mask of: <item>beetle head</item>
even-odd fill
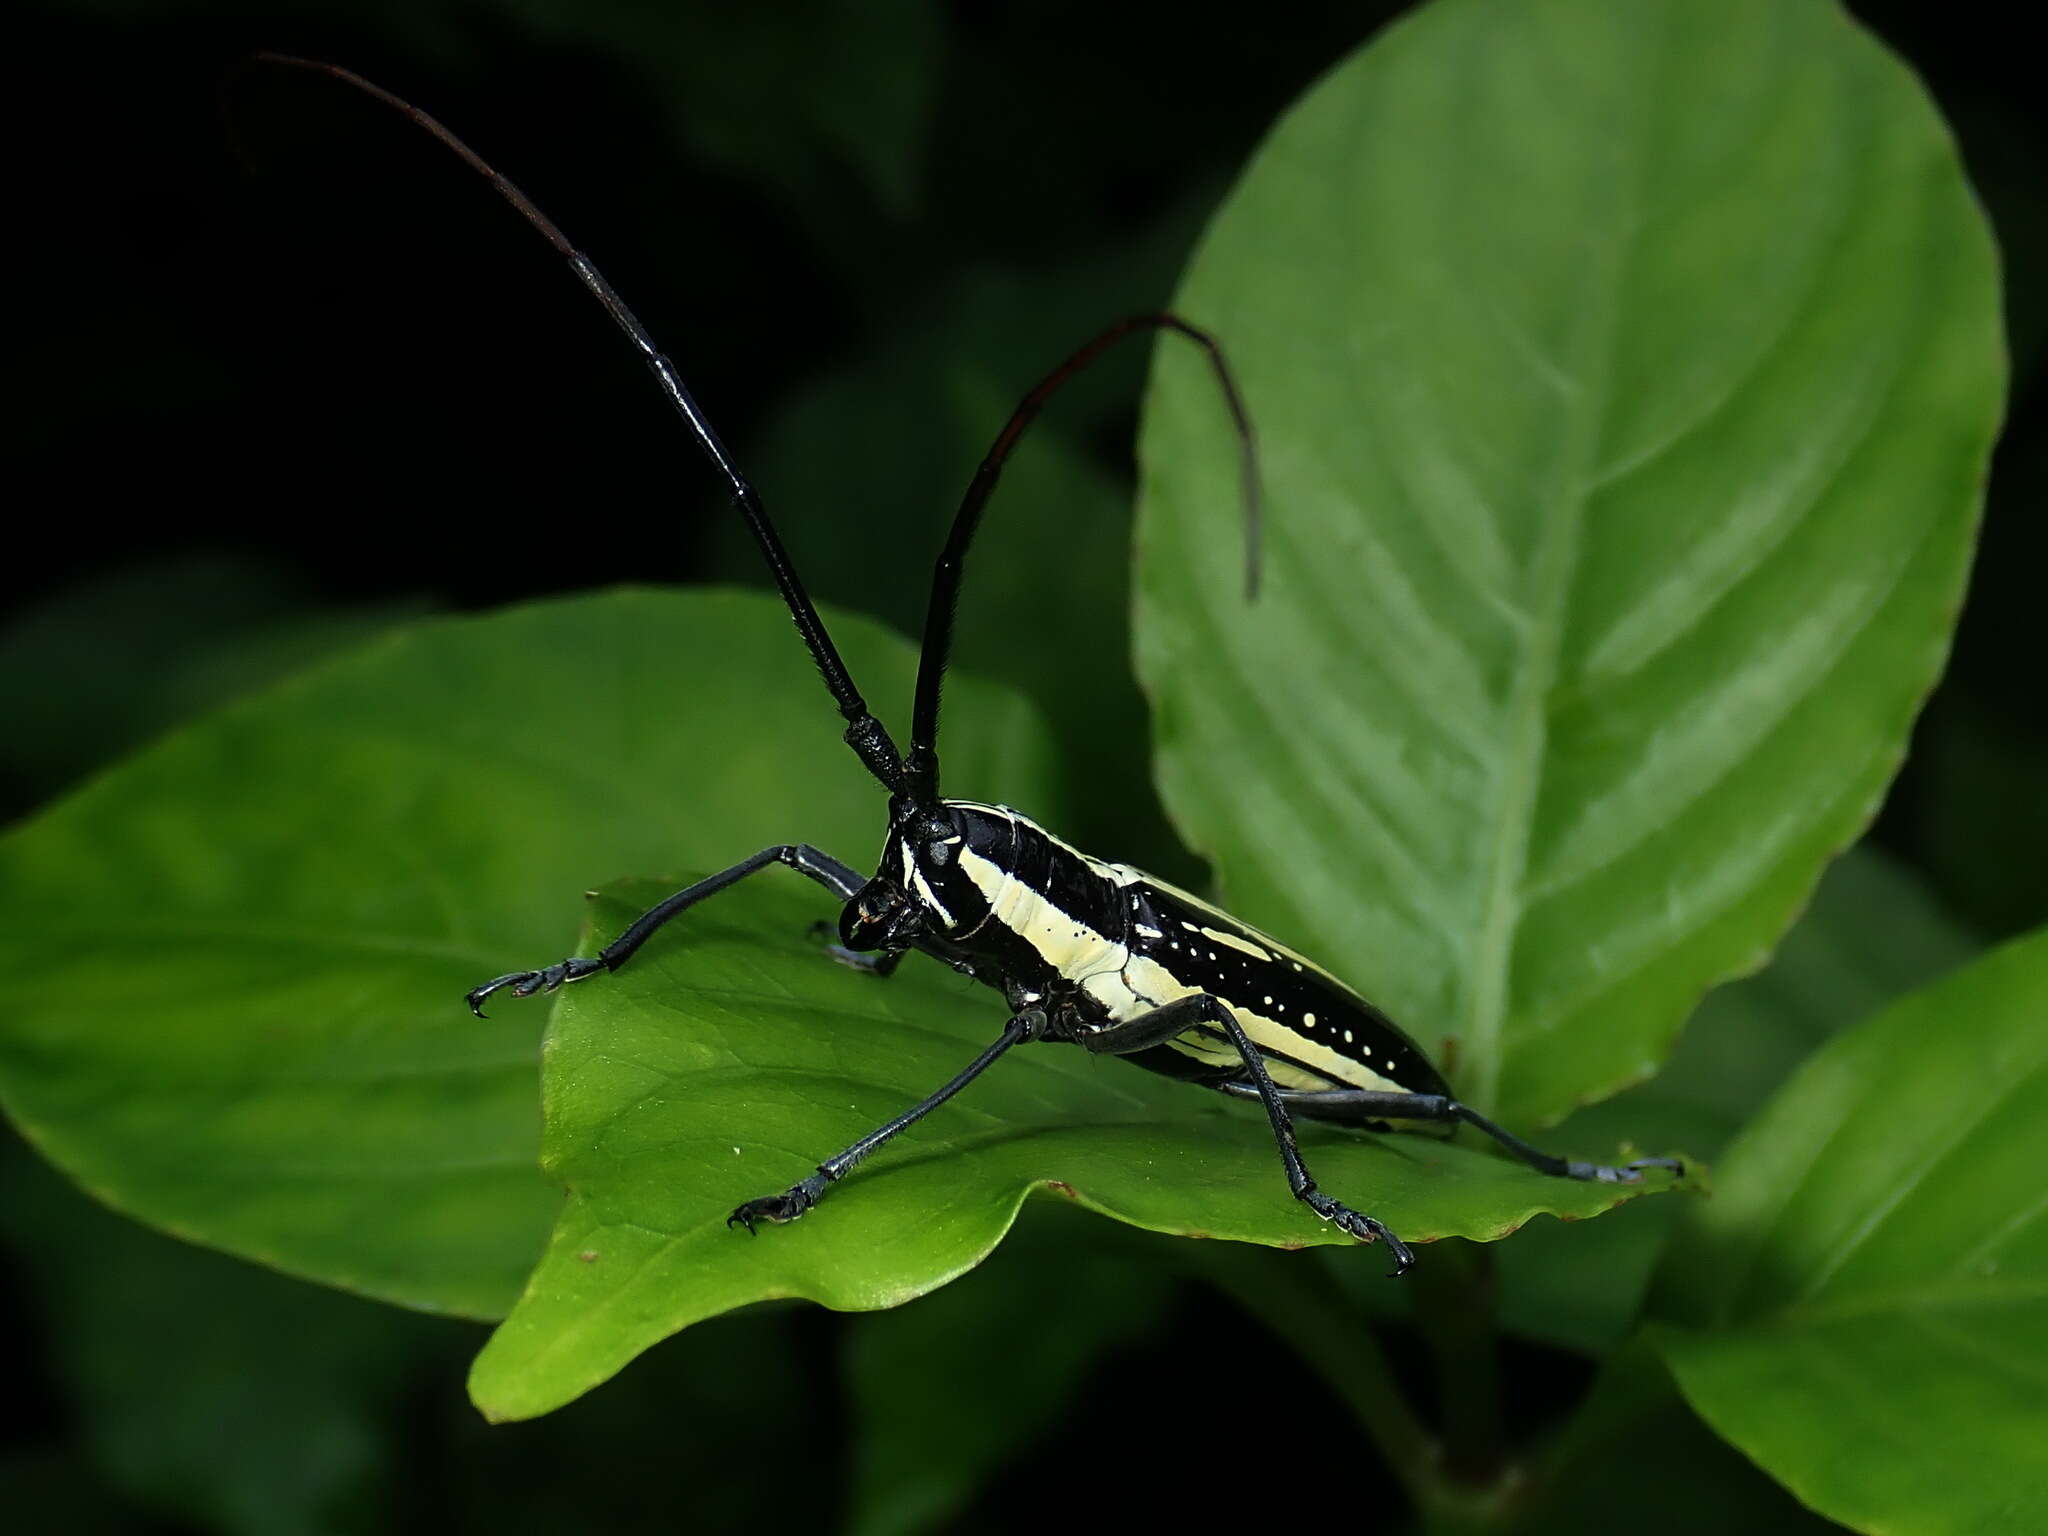
[[[839,926],[841,942],[848,949],[859,952],[881,951],[898,952],[910,948],[924,926],[921,910],[899,884],[884,872],[869,881],[843,908]]]
[[[841,918],[841,941],[852,950],[902,950],[910,947],[922,936],[954,941],[972,934],[990,915],[986,898],[961,866],[961,851],[969,846],[986,813],[975,807],[951,803],[921,803],[900,797],[892,802],[890,828],[877,873],[846,907]],[[996,824],[999,835],[1008,836],[1008,822]]]

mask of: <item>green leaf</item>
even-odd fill
[[[632,870],[726,863],[772,842],[806,838],[857,860],[880,839],[883,796],[838,739],[839,722],[775,600],[752,594],[622,592],[413,628],[172,735],[0,842],[0,959],[13,979],[0,1029],[0,1102],[42,1152],[108,1204],[190,1239],[409,1306],[502,1316],[541,1249],[560,1195],[538,1172],[538,1007],[477,1023],[459,1000],[481,978],[560,957],[572,941],[580,890]],[[1001,794],[1037,782],[1040,733],[1017,704],[962,680],[953,760],[962,780]],[[872,624],[841,619],[834,628],[855,672],[885,702],[909,697],[910,649]]]
[[[1261,1113],[1067,1046],[1027,1046],[875,1156],[802,1222],[750,1236],[725,1224],[736,1204],[792,1185],[818,1162],[943,1084],[999,1032],[1005,1012],[999,999],[943,967],[915,961],[886,981],[823,962],[806,929],[836,909],[825,893],[755,880],[733,889],[648,945],[628,968],[561,994],[546,1048],[544,1161],[570,1189],[569,1203],[527,1291],[478,1359],[470,1389],[486,1415],[503,1420],[547,1412],[607,1378],[644,1348],[695,1321],[751,1302],[794,1295],[850,1311],[895,1306],[942,1285],[987,1257],[1031,1192],[1049,1190],[1148,1230],[1293,1246],[1350,1241],[1291,1200]],[[1416,1136],[1370,1137],[1326,1126],[1304,1130],[1302,1148],[1323,1189],[1364,1202],[1406,1240],[1502,1237],[1539,1212],[1586,1217],[1668,1182],[1602,1186],[1552,1179],[1480,1149]],[[594,934],[612,935],[671,886],[637,880],[606,889],[591,909]]]
[[[2048,929],[2005,947],[1830,1043],[1792,1078],[1726,1156],[1715,1192],[1673,1242],[1650,1300],[1657,1341],[1689,1401],[1708,1422],[1815,1509],[1860,1529],[1902,1533],[2007,1532],[2048,1526],[2048,1447],[2041,1432],[2048,1393],[2048,1201],[2042,1193],[2048,1150],[2048,943]]]
[[[1712,1162],[1801,1060],[1831,1035],[1971,958],[1980,947],[1944,914],[1914,877],[1874,848],[1863,845],[1831,866],[1806,911],[1767,970],[1712,993],[1691,1020],[1667,1067],[1651,1081],[1577,1113],[1545,1137],[1546,1146],[1594,1149],[1631,1137],[1647,1145],[1678,1146]],[[1499,1254],[1502,1322],[1516,1332],[1598,1354],[1616,1346],[1633,1326],[1659,1252],[1684,1210],[1679,1202],[1640,1202],[1589,1228],[1569,1229],[1537,1222]]]
[[[1234,909],[1334,965],[1432,1044],[1450,1037],[1461,1096],[1525,1130],[1651,1074],[1706,986],[1759,965],[1836,851],[1868,820],[1946,652],[2004,382],[1993,249],[1945,131],[1908,71],[1823,1],[1438,0],[1336,70],[1282,121],[1213,225],[1175,304],[1229,347],[1265,447],[1267,582],[1257,604],[1243,602],[1233,440],[1200,363],[1161,348],[1142,446],[1138,638],[1169,814],[1216,866]]]

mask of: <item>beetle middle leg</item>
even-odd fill
[[[1123,1022],[1079,1035],[1079,1043],[1092,1052],[1125,1055],[1151,1049],[1204,1024],[1222,1029],[1239,1053],[1255,1084],[1243,1086],[1245,1097],[1256,1095],[1263,1101],[1293,1194],[1319,1216],[1364,1242],[1384,1241],[1395,1262],[1397,1277],[1414,1263],[1411,1249],[1377,1219],[1356,1211],[1320,1191],[1302,1159],[1285,1095],[1274,1085],[1258,1047],[1251,1041],[1226,1003],[1212,994],[1203,993],[1179,999]]]
[[[1401,1119],[1431,1122],[1468,1124],[1489,1136],[1528,1165],[1546,1174],[1583,1181],[1610,1183],[1633,1183],[1641,1181],[1643,1169],[1662,1168],[1683,1175],[1683,1164],[1674,1158],[1650,1158],[1615,1166],[1569,1159],[1542,1151],[1457,1100],[1444,1095],[1356,1090],[1297,1092],[1282,1090],[1279,1097],[1296,1113],[1335,1122],[1352,1124]],[[1223,1091],[1239,1097],[1253,1096],[1243,1084],[1218,1084]]]
[[[1017,1043],[1039,1038],[1046,1032],[1047,1022],[1043,1010],[1032,1008],[1011,1017],[998,1039],[957,1075],[932,1094],[820,1164],[815,1173],[780,1193],[750,1200],[734,1209],[726,1224],[743,1226],[752,1234],[757,1220],[782,1223],[794,1220],[816,1205],[826,1191],[872,1152],[957,1094]]]

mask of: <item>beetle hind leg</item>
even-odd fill
[[[1182,998],[1135,1017],[1079,1036],[1079,1043],[1092,1052],[1131,1056],[1155,1048],[1191,1029],[1206,1025],[1221,1029],[1237,1051],[1253,1083],[1242,1085],[1244,1097],[1257,1096],[1265,1107],[1292,1193],[1319,1217],[1362,1242],[1384,1242],[1395,1265],[1393,1276],[1404,1274],[1414,1263],[1413,1251],[1379,1220],[1344,1205],[1319,1189],[1301,1157],[1287,1102],[1289,1096],[1274,1086],[1263,1057],[1226,1003],[1215,995],[1203,993]]]
[[[1409,1246],[1377,1219],[1349,1208],[1313,1187],[1313,1183],[1297,1197],[1321,1218],[1364,1243],[1383,1241],[1395,1265],[1392,1277],[1397,1278],[1414,1264],[1414,1255]]]
[[[1680,1160],[1657,1157],[1610,1165],[1570,1159],[1542,1151],[1467,1106],[1445,1095],[1357,1090],[1302,1092],[1279,1090],[1279,1097],[1293,1112],[1334,1122],[1380,1128],[1383,1122],[1403,1120],[1442,1124],[1468,1124],[1485,1134],[1528,1165],[1545,1174],[1586,1182],[1637,1183],[1648,1169],[1665,1169],[1682,1178],[1686,1169]],[[1251,1085],[1227,1082],[1216,1085],[1220,1090],[1242,1099],[1260,1096]]]

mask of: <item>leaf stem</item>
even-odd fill
[[[1468,1488],[1493,1486],[1504,1472],[1500,1369],[1494,1320],[1497,1282],[1493,1257],[1484,1245],[1451,1240],[1432,1245],[1427,1273],[1416,1274],[1415,1316],[1436,1364],[1444,1432],[1444,1472],[1449,1479]]]

